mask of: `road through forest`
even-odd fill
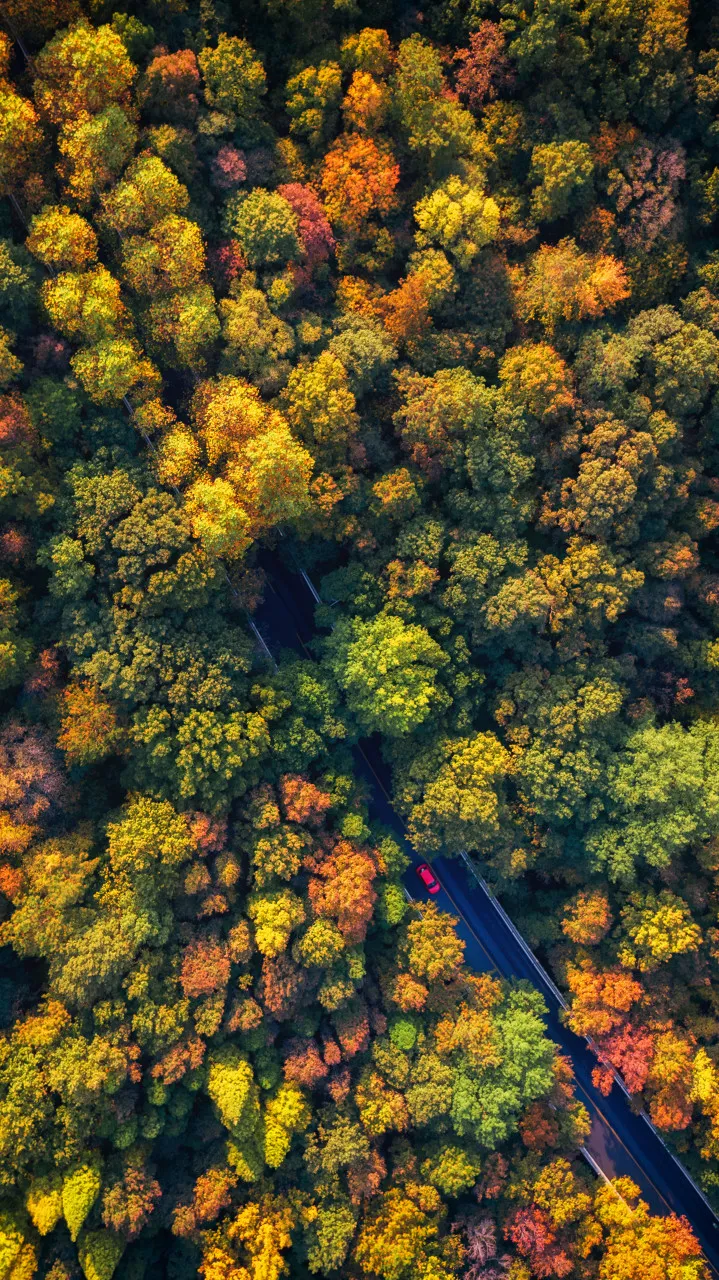
[[[463,857],[437,856],[432,862],[443,887],[433,900],[459,918],[458,931],[466,944],[465,959],[474,970],[493,972],[507,979],[526,979],[541,991],[547,1006],[546,1023],[549,1035],[573,1062],[577,1094],[591,1117],[592,1126],[584,1154],[596,1172],[610,1179],[626,1174],[633,1179],[654,1213],[674,1212],[688,1217],[714,1273],[719,1277],[719,1220],[684,1168],[668,1149],[646,1115],[634,1112],[619,1082],[605,1098],[593,1084],[591,1076],[597,1060],[587,1041],[571,1032],[561,1020],[563,999],[477,873]],[[263,563],[269,582],[264,603],[253,616],[260,639],[273,655],[284,649],[292,649],[313,656],[307,646],[315,634],[313,589],[309,580],[289,570],[277,556],[271,556]],[[356,771],[367,781],[371,816],[393,831],[402,842],[412,862],[405,876],[406,889],[413,899],[429,898],[414,869],[421,860],[406,841],[404,825],[391,805],[389,772],[376,743],[369,740],[355,750]]]

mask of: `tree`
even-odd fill
[[[62,1203],[63,1215],[68,1226],[72,1240],[76,1242],[82,1227],[100,1192],[102,1183],[101,1167],[99,1161],[92,1163],[83,1163],[72,1168],[64,1175],[62,1190]]]
[[[213,1052],[209,1058],[207,1091],[216,1108],[222,1122],[240,1141],[251,1140],[258,1128],[260,1115],[259,1091],[254,1081],[252,1066],[236,1046],[228,1045]]]
[[[139,346],[133,338],[105,338],[94,345],[77,352],[72,358],[72,366],[85,390],[92,400],[101,405],[117,403],[127,397],[136,402],[156,395],[161,381],[159,373],[150,360],[143,356]]]
[[[284,1021],[292,1018],[300,1011],[307,996],[307,990],[309,983],[307,972],[294,964],[289,956],[284,953],[275,958],[267,957],[263,959],[261,978],[257,989],[258,997],[266,1008],[277,1020]]]
[[[400,1280],[412,1274],[423,1274],[422,1266],[427,1264],[428,1253],[436,1257],[439,1233],[436,1217],[424,1212],[398,1188],[391,1188],[385,1192],[358,1234],[354,1256],[362,1272],[380,1276],[384,1280]]]
[[[308,1262],[310,1270],[314,1273],[319,1272],[326,1275],[341,1267],[345,1260],[356,1230],[356,1216],[348,1202],[342,1201],[332,1201],[318,1208],[317,1218],[308,1232]]]
[[[46,265],[64,271],[81,270],[87,267],[97,259],[98,244],[96,234],[88,221],[65,206],[45,206],[41,212],[33,218],[26,244],[31,253]]]
[[[335,846],[331,854],[323,860],[307,887],[313,912],[321,919],[334,919],[346,943],[355,944],[364,941],[377,898],[373,884],[377,874],[377,864],[369,851],[356,847],[348,840],[341,840]]]
[[[258,950],[264,955],[275,957],[287,949],[291,932],[305,921],[305,911],[300,899],[290,889],[283,889],[270,893],[258,894],[249,900],[247,911],[255,926],[255,939]]]
[[[541,145],[533,147],[530,179],[535,185],[531,198],[532,215],[539,221],[553,221],[567,216],[570,210],[587,201],[594,170],[594,163],[589,144],[575,140]]]
[[[268,1101],[264,1111],[264,1158],[270,1168],[277,1168],[282,1164],[290,1148],[293,1134],[304,1132],[310,1123],[311,1112],[304,1095],[297,1085],[291,1082],[282,1082],[275,1095]]]
[[[31,170],[38,157],[42,144],[42,134],[37,113],[31,103],[19,95],[0,76],[0,190],[4,195],[13,190]]]
[[[39,110],[52,124],[63,126],[81,116],[93,116],[116,104],[125,105],[129,100],[129,91],[137,71],[128,56],[124,43],[113,27],[106,25],[96,28],[83,19],[51,39],[37,57],[34,87],[35,100]]]
[[[679,1130],[685,1129],[690,1125],[693,1112],[694,1086],[692,1061],[693,1047],[684,1034],[678,1034],[671,1028],[656,1037],[647,1083],[653,1094],[649,1107],[651,1119],[660,1128]]]
[[[228,481],[218,478],[211,480],[204,478],[195,481],[188,490],[186,507],[193,533],[208,554],[233,559],[240,559],[252,543],[249,518],[244,508],[237,503],[233,487]]]
[[[609,930],[613,922],[608,896],[599,889],[580,891],[567,905],[561,925],[563,932],[575,943],[581,945],[598,944]]]
[[[249,266],[274,265],[297,261],[301,255],[299,236],[299,220],[290,204],[278,193],[257,189],[250,193],[237,193],[228,203],[226,214],[227,229],[236,239]]]
[[[629,154],[619,154],[608,174],[608,190],[618,215],[617,230],[622,240],[630,249],[646,251],[650,250],[658,238],[669,235],[679,215],[677,199],[679,187],[686,176],[686,153],[681,146],[654,147],[642,140]]]
[[[474,1186],[481,1171],[481,1163],[478,1157],[456,1144],[443,1144],[436,1149],[430,1157],[423,1162],[421,1169],[423,1176],[443,1194],[455,1198],[463,1192],[469,1190]]]
[[[275,421],[274,410],[265,405],[257,389],[243,379],[228,375],[201,382],[194,394],[191,406],[192,416],[207,455],[208,462],[213,467],[226,460]]]
[[[23,247],[13,245],[9,240],[0,240],[0,304],[6,321],[17,335],[25,334],[32,326],[36,313],[37,290],[32,261]]]
[[[296,182],[279,185],[277,192],[291,207],[298,219],[298,232],[303,252],[303,264],[300,270],[311,274],[317,267],[328,260],[335,247],[335,241],[321,204],[311,187]]]
[[[520,1113],[525,1106],[545,1094],[553,1075],[554,1048],[546,1036],[542,1019],[544,1008],[541,998],[536,991],[520,989],[509,992],[492,1017],[499,1047],[487,1053],[484,1045],[481,1058],[467,1054],[460,1045],[456,1051],[456,1069],[451,1112],[453,1128],[460,1137],[471,1136],[484,1148],[495,1149],[517,1126]]]
[[[550,556],[545,557],[538,565],[538,570],[550,595],[551,607],[550,628],[556,631],[563,627],[568,631],[580,620],[586,629],[598,628],[604,619],[615,621],[627,607],[632,594],[644,584],[644,574],[639,570],[626,567],[608,552],[604,552],[598,544],[584,543],[578,537],[569,540],[566,557],[561,562]]]
[[[215,49],[207,47],[202,50],[198,59],[204,82],[204,94],[207,105],[225,115],[230,129],[237,125],[250,133],[261,106],[261,99],[266,91],[266,78],[263,66],[248,43],[242,39],[221,33]]]
[[[324,919],[318,919],[311,924],[298,943],[297,952],[302,964],[307,967],[316,966],[329,967],[341,955],[345,948],[345,941],[340,931],[331,921]]]
[[[395,191],[399,181],[400,171],[387,145],[375,143],[372,139],[352,134],[342,136],[330,147],[324,159],[321,180],[326,213],[333,226],[353,236],[360,236],[366,230],[369,219],[375,216],[386,218],[396,206]]]
[[[43,302],[54,325],[62,334],[73,342],[90,345],[127,334],[131,326],[130,316],[121,298],[120,285],[105,267],[99,265],[86,272],[65,272],[44,283],[42,290]]]
[[[193,401],[194,408],[210,467],[224,464],[225,477],[202,478],[193,485],[189,498],[192,520],[206,522],[206,533],[210,535],[212,522],[224,511],[223,519],[229,520],[227,533],[233,546],[236,536],[243,542],[249,531],[272,527],[274,523],[298,518],[309,506],[309,484],[313,460],[291,435],[286,423],[278,411],[264,406],[256,389],[241,379],[226,377],[214,384],[209,382],[200,385]]]
[[[143,325],[151,353],[162,363],[170,368],[192,370],[198,373],[205,371],[209,354],[221,331],[213,290],[208,284],[200,283],[193,287],[177,290],[164,297],[156,298],[143,314]],[[187,263],[188,275],[191,271],[191,264]]]
[[[338,357],[349,377],[351,388],[356,397],[360,398],[375,389],[379,390],[387,386],[387,379],[396,351],[378,323],[363,317],[347,317],[337,323],[338,331],[330,341],[329,350]]]
[[[64,126],[58,143],[61,159],[58,170],[69,195],[82,206],[86,206],[117,178],[133,154],[138,136],[136,127],[120,107],[113,104],[94,116],[83,113],[73,118]]]
[[[547,492],[542,520],[550,524],[556,524],[567,532],[580,530],[585,536],[626,543],[636,542],[640,535],[641,521],[653,504],[659,458],[656,445],[649,432],[630,431],[623,422],[609,418],[598,423],[585,440],[576,476],[565,477],[559,494]]]
[[[287,386],[288,416],[290,423],[302,440],[311,445],[320,461],[331,466],[343,461],[359,429],[355,395],[351,388],[347,371],[335,352],[327,350],[309,365],[292,370]]]
[[[121,237],[130,232],[144,232],[169,215],[180,213],[186,208],[189,201],[189,192],[172,171],[158,156],[144,155],[137,158],[128,168],[121,181],[102,200],[101,221]]]
[[[595,1197],[595,1212],[606,1234],[606,1249],[599,1267],[600,1280],[616,1276],[618,1280],[639,1280],[640,1276],[651,1276],[653,1280],[669,1280],[673,1272],[702,1280],[706,1269],[699,1245],[684,1219],[671,1215],[667,1217],[650,1217],[646,1203],[639,1199],[638,1188],[628,1179],[621,1179],[615,1191],[613,1187],[600,1188]]]
[[[500,830],[501,796],[496,792],[511,766],[509,754],[492,733],[478,733],[472,738],[440,740],[438,746],[425,754],[419,754],[409,766],[400,770],[398,778],[398,796],[404,810],[408,813],[411,839],[418,850],[425,851],[446,847],[450,852],[481,846],[484,842],[496,840]]]
[[[476,188],[471,187],[453,175],[415,206],[414,214],[420,230],[415,237],[420,248],[437,243],[455,258],[460,268],[467,269],[483,246],[495,238],[499,228],[499,210],[495,201]]]
[[[184,950],[180,980],[183,992],[188,998],[195,999],[210,995],[217,990],[224,991],[229,981],[231,962],[228,948],[214,937],[207,936],[196,939]]]
[[[391,69],[393,58],[390,39],[387,31],[383,29],[365,27],[358,32],[348,36],[342,41],[341,52],[343,65],[358,69],[378,77],[386,76]]]
[[[354,129],[361,133],[376,135],[383,129],[389,109],[390,96],[386,87],[365,70],[355,70],[342,104],[346,131]]]
[[[719,339],[712,333],[689,322],[668,336],[654,348],[653,359],[656,378],[656,396],[670,414],[684,418],[699,413],[710,392],[719,382]]]
[[[447,704],[447,695],[436,683],[436,675],[446,661],[443,651],[423,627],[405,624],[397,615],[385,614],[366,622],[360,620],[342,621],[335,629],[327,647],[330,666],[340,686],[346,693],[349,707],[366,732],[380,731],[394,736],[408,733],[422,723],[434,709]]]
[[[260,531],[284,522],[298,519],[310,506],[309,484],[313,465],[311,456],[298,444],[278,414],[278,420],[259,436],[249,442],[228,467],[227,477],[202,478],[195,481],[188,492],[188,512],[193,529],[210,554],[239,557]]]
[[[201,281],[205,266],[205,253],[201,231],[196,223],[175,214],[170,214],[154,225],[145,236],[133,235],[124,240],[121,251],[123,272],[129,286],[137,293],[151,297],[158,293],[166,293],[173,290],[190,288]]]
[[[149,1220],[162,1194],[161,1185],[144,1166],[128,1161],[122,1177],[104,1190],[102,1201],[102,1219],[107,1228],[128,1240],[136,1239]]]
[[[553,347],[546,343],[525,343],[510,349],[500,362],[499,373],[500,383],[510,402],[518,405],[541,423],[561,421],[577,404],[571,372],[566,362]]]
[[[33,729],[16,720],[10,720],[4,726],[0,735],[0,849],[3,854],[18,854],[24,852],[36,834],[58,817],[70,800],[66,782],[61,773],[57,756],[50,742],[37,728]]]
[[[454,60],[460,66],[454,78],[458,93],[466,99],[472,109],[477,110],[486,103],[494,100],[513,85],[514,76],[509,62],[505,55],[506,39],[500,25],[485,18],[470,35],[469,47],[455,51]]]
[[[607,254],[592,255],[583,253],[572,239],[567,237],[554,246],[544,245],[531,257],[527,273],[516,273],[516,301],[520,317],[539,321],[551,335],[561,319],[568,322],[599,317],[629,296],[626,272],[619,260]]]
[[[675,722],[658,728],[650,725],[634,730],[608,774],[607,815],[587,837],[587,847],[596,865],[605,867],[613,880],[632,880],[642,862],[654,867],[664,867],[684,850],[714,836],[719,818],[714,782],[715,728],[710,722],[698,721],[687,730]]]
[[[434,903],[421,904],[419,918],[411,920],[406,926],[404,943],[409,970],[417,977],[432,982],[442,981],[446,982],[457,975],[463,959],[465,944],[456,934],[457,918],[439,910]]]
[[[199,110],[200,76],[196,55],[191,49],[183,49],[173,54],[164,51],[156,53],[144,72],[138,90],[138,100],[149,118],[180,124],[193,123]]]
[[[226,345],[225,361],[227,366],[262,385],[284,381],[290,366],[288,360],[295,352],[295,336],[291,327],[271,311],[265,292],[245,286],[235,297],[222,300],[219,305],[223,335]]]
[[[240,1245],[246,1254],[250,1269],[232,1267],[243,1277],[259,1280],[266,1276],[279,1277],[285,1268],[283,1253],[292,1246],[292,1230],[295,1225],[295,1214],[284,1196],[267,1193],[258,1201],[249,1201],[236,1214],[230,1225],[230,1233],[235,1251]],[[222,1271],[216,1272],[210,1269],[214,1253],[213,1249],[202,1269],[205,1280],[219,1280],[220,1275],[228,1275],[226,1262]],[[234,1259],[232,1251],[228,1256],[227,1261],[231,1266]]]
[[[288,80],[286,88],[286,107],[290,120],[290,133],[301,138],[305,138],[313,149],[318,149],[333,134],[339,111],[339,105],[342,92],[341,70],[338,64],[333,62],[324,62],[317,66],[310,66]]]
[[[62,698],[63,712],[57,743],[69,763],[82,765],[94,763],[113,753],[121,743],[121,735],[114,707],[100,692],[96,686],[79,683],[65,687]]]
[[[567,967],[567,983],[573,999],[568,1021],[573,1030],[579,1035],[602,1036],[607,1035],[624,1024],[632,1007],[642,997],[642,986],[625,971],[618,968],[599,970],[587,956]]]
[[[394,419],[403,445],[414,462],[433,478],[440,474],[443,467],[463,461],[465,440],[489,425],[492,408],[491,396],[483,381],[464,369],[441,370],[430,379],[413,374],[403,383],[403,404]]]
[[[332,804],[331,795],[300,775],[292,775],[288,774],[280,779],[280,793],[284,812],[288,821],[316,827],[321,825],[325,814]]]
[[[619,949],[619,961],[628,967],[636,967],[644,971],[653,969],[675,956],[698,951],[702,940],[701,928],[693,921],[689,906],[683,899],[664,889],[661,893],[631,894],[621,914],[624,937]]]
[[[247,170],[244,152],[230,144],[224,144],[218,150],[211,163],[211,175],[214,185],[221,191],[233,191],[246,180]]]
[[[446,93],[439,51],[419,35],[415,34],[400,43],[397,58],[395,98],[403,130],[410,150],[434,172],[447,169],[458,157],[471,155],[476,144],[475,128],[472,116]]]

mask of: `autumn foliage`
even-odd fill
[[[580,1155],[589,1131],[568,1060],[548,1039],[538,991],[470,968],[469,924],[420,894],[411,859],[468,856],[562,991],[567,1034],[587,1038],[596,1057],[589,1094],[598,1109],[620,1079],[713,1203],[719,1186],[719,727],[719,460],[718,49],[713,16],[684,2],[476,4],[270,0],[260,5],[5,0],[0,48],[0,955],[0,1280],[282,1280],[283,1275],[378,1280],[705,1280],[706,1267],[688,1222],[651,1213],[632,1182],[599,1183]]]

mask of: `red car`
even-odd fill
[[[416,867],[417,874],[425,887],[430,894],[435,894],[440,891],[441,885],[430,867],[427,863],[422,863]]]

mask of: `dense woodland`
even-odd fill
[[[602,1185],[578,1156],[589,1122],[573,1091],[571,1067],[546,1036],[538,993],[469,970],[451,916],[405,901],[406,850],[371,819],[351,747],[374,734],[415,851],[471,854],[570,1002],[569,1025],[598,1042],[597,1084],[608,1092],[615,1069],[715,1204],[719,1204],[719,22],[695,0],[428,0],[421,11],[398,0],[3,0],[0,45],[0,830],[0,1280],[272,1279],[319,1276],[380,1280],[706,1280],[698,1245],[683,1220],[651,1217],[632,1184]],[[264,599],[267,555],[294,558],[320,587],[313,653],[268,662],[247,622]]]

